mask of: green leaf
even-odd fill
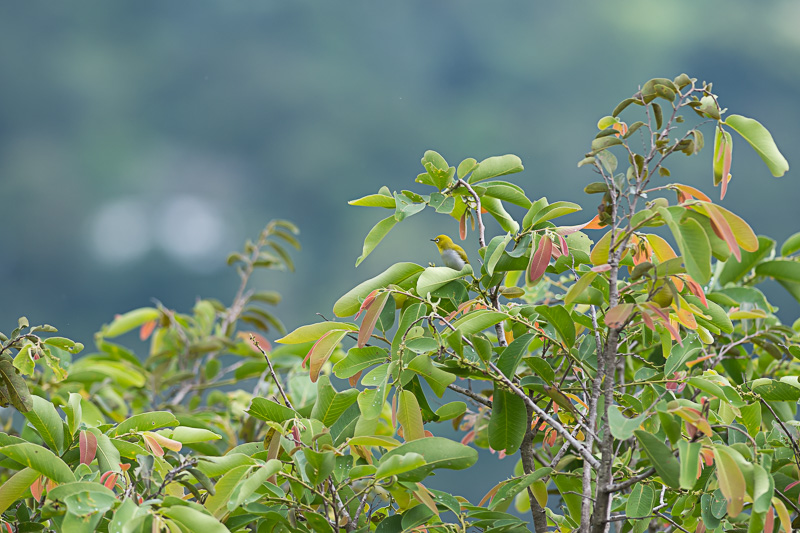
[[[657,437],[643,430],[636,430],[634,433],[637,438],[655,470],[665,483],[671,487],[676,488],[680,487],[680,466],[678,461],[672,454],[671,450]]]
[[[82,420],[81,395],[77,393],[70,392],[68,401],[66,405],[62,405],[62,409],[66,414],[67,422],[69,429],[71,435],[75,435],[79,428]]]
[[[517,156],[512,154],[506,154],[508,155],[488,157],[479,163],[477,168],[472,170],[472,174],[467,181],[471,184],[477,183],[481,181],[499,176],[520,172],[524,169],[521,159]]]
[[[500,322],[506,318],[505,313],[483,309],[474,311],[451,323],[458,331],[453,334],[467,335],[480,332]]]
[[[678,445],[680,456],[680,487],[685,490],[690,490],[696,483],[699,464],[699,456],[702,445],[700,442],[688,442],[680,438]]]
[[[473,272],[471,265],[465,264],[463,269],[460,271],[447,267],[426,267],[418,279],[416,286],[417,294],[424,297],[426,295],[433,292],[454,280],[459,279]]]
[[[733,455],[733,450],[725,446],[714,446],[714,460],[719,486],[728,503],[727,508],[728,514],[733,517],[739,515],[743,508],[746,486],[744,477]]]
[[[682,238],[678,242],[687,272],[694,280],[701,284],[706,284],[710,280],[711,274],[711,246],[708,237],[700,224],[692,218],[685,218],[679,225],[679,230]]]
[[[275,422],[279,424],[299,416],[295,411],[274,401],[264,398],[254,397],[250,406],[246,411],[249,415],[261,420]]]
[[[396,204],[394,197],[381,194],[371,194],[358,199],[349,201],[347,204],[357,206],[381,207],[395,210]]]
[[[525,194],[522,188],[514,184],[503,181],[486,182],[479,186],[483,191],[483,195],[490,196],[519,206],[528,209],[532,204]]]
[[[104,338],[112,338],[128,332],[140,326],[149,321],[158,319],[161,315],[160,310],[153,308],[147,307],[133,310],[118,316],[108,325],[103,327],[100,333]]]
[[[354,347],[350,349],[345,357],[336,363],[333,367],[333,372],[338,378],[345,379],[349,378],[376,364],[383,362],[388,358],[387,350],[376,346],[368,346],[363,348]]]
[[[13,360],[13,366],[20,371],[21,374],[29,376],[33,374],[35,367],[35,363],[31,355],[31,348],[33,348],[33,344],[28,342],[23,345]]]
[[[795,253],[800,250],[800,232],[799,232],[792,235],[782,244],[781,249],[781,255],[786,257],[791,255]]]
[[[742,251],[741,257],[741,261],[737,261],[735,257],[730,258],[726,261],[722,271],[719,276],[719,282],[722,287],[730,282],[736,282],[742,279],[746,275],[763,259],[771,253],[775,244],[775,240],[759,235],[758,240],[759,246],[757,252]]]
[[[355,264],[356,268],[375,248],[380,242],[390,231],[398,221],[394,214],[378,222],[370,231],[366,237],[364,243],[362,253],[357,259]]]
[[[0,513],[4,513],[12,505],[23,497],[35,480],[41,475],[39,471],[31,468],[25,468],[13,474],[0,487]]]
[[[407,307],[401,316],[400,323],[391,344],[391,350],[392,358],[394,359],[399,350],[400,346],[404,339],[404,336],[410,327],[414,324],[423,316],[427,313],[427,308],[425,304],[421,303],[416,303]]]
[[[625,511],[628,518],[643,518],[651,515],[655,500],[655,491],[650,485],[640,482],[634,485],[627,501]]]
[[[252,467],[250,475],[239,482],[231,493],[230,498],[227,503],[227,507],[229,511],[234,511],[250,498],[269,478],[281,470],[282,466],[281,460],[271,459],[264,464]],[[311,450],[304,450],[307,452]]]
[[[647,413],[643,413],[631,419],[624,416],[618,406],[612,405],[608,409],[609,427],[614,438],[621,440],[626,440],[632,437],[636,429],[638,429],[647,417]]]
[[[540,468],[525,476],[508,481],[500,488],[494,496],[489,506],[490,509],[496,509],[512,499],[518,494],[526,489],[532,484],[548,475],[552,472],[552,468],[548,467]]]
[[[766,164],[773,176],[778,177],[782,176],[789,168],[788,163],[777,147],[770,133],[764,126],[757,121],[740,115],[729,115],[724,123],[747,140]]]
[[[493,450],[505,450],[507,456],[516,452],[519,448],[525,435],[527,422],[527,412],[524,400],[515,394],[499,387],[495,383],[490,422],[489,420],[488,433],[489,444]]]
[[[30,423],[37,431],[49,448],[60,455],[64,450],[64,424],[55,407],[52,403],[38,396],[33,396],[33,405],[31,410],[23,414]]]
[[[112,441],[109,437],[95,428],[89,428],[89,431],[95,435],[97,442],[96,458],[101,472],[107,472],[109,471],[120,472],[121,453],[115,444],[126,441],[116,440]],[[126,443],[130,448],[138,449],[136,453],[132,453],[133,457],[128,457],[135,459],[138,453],[144,452],[144,449],[133,443]]]
[[[599,273],[591,271],[585,273],[570,287],[565,296],[564,301],[564,305],[570,305],[575,302],[576,299],[590,287],[592,282]]]
[[[330,427],[341,415],[346,409],[356,401],[359,393],[358,389],[348,389],[339,393],[330,383],[330,378],[324,375],[319,378],[317,385],[318,395],[310,416],[322,422],[325,426]]]
[[[762,419],[761,406],[759,402],[756,402],[740,408],[742,424],[747,428],[748,433],[752,436],[754,436],[760,431]]]
[[[154,411],[137,414],[131,417],[119,424],[110,434],[112,436],[120,436],[131,432],[150,431],[164,427],[180,425],[178,421],[172,413],[165,411]]]
[[[507,235],[494,237],[487,246],[485,256],[486,259],[485,266],[487,272],[490,276],[494,273],[494,269],[505,250],[506,245],[512,240],[511,234],[505,234]]]
[[[398,390],[397,411],[397,420],[403,428],[403,437],[406,442],[421,439],[425,436],[423,422],[419,404],[414,394],[407,390]]]
[[[384,460],[383,457],[378,465],[378,468],[375,474],[375,479],[382,479],[407,472],[425,465],[426,462],[423,456],[417,453],[411,452],[401,455],[393,455]]]
[[[761,396],[764,400],[771,401],[780,401],[797,402],[800,398],[800,388],[781,381],[773,380],[766,378],[760,378],[755,380],[751,383],[752,391]]]
[[[499,357],[496,364],[498,368],[507,377],[511,378],[514,374],[523,357],[529,353],[527,349],[535,335],[530,332],[514,339],[508,346],[504,348]]]
[[[759,464],[753,464],[753,508],[754,512],[759,513],[767,512],[771,504],[771,501],[774,494],[775,484],[772,475]]]
[[[439,422],[454,419],[460,416],[466,412],[467,406],[465,402],[455,401],[443,405],[437,409],[435,413]]]
[[[459,179],[462,179],[475,169],[478,165],[477,161],[473,158],[467,158],[462,161],[459,165],[457,169],[457,175]]]
[[[568,348],[574,346],[576,338],[575,324],[569,312],[563,306],[559,305],[550,306],[544,305],[540,305],[535,308],[536,312],[550,324],[554,327],[560,338]]]
[[[418,274],[425,269],[421,266],[413,263],[405,262],[403,263],[396,263],[380,274],[363,282],[338,299],[333,308],[334,314],[339,317],[343,317],[350,316],[358,312],[362,302],[374,289],[385,288],[392,284],[400,284]]]
[[[358,331],[358,327],[353,324],[328,321],[301,326],[285,336],[275,341],[284,344],[299,344],[312,341],[316,341],[328,332],[340,330],[345,331]]]
[[[779,281],[786,281],[796,283],[800,283],[800,262],[786,259],[777,259],[770,261],[766,261],[757,265],[755,269],[756,274],[773,278]]]
[[[387,460],[393,455],[403,455],[411,452],[418,453],[424,457],[426,465],[397,476],[400,481],[412,481],[416,482],[424,480],[433,470],[440,468],[459,470],[470,468],[478,459],[478,452],[473,448],[442,437],[428,437],[406,443],[384,454],[381,461]]]
[[[0,390],[5,389],[2,393],[7,393],[8,399],[15,408],[23,414],[33,408],[33,400],[28,388],[26,382],[9,360],[0,360]],[[0,395],[1,400],[3,395]]]
[[[558,201],[542,208],[531,218],[531,225],[534,226],[540,222],[553,219],[562,216],[582,210],[581,206],[575,203],[563,201]]]
[[[59,483],[64,483],[77,481],[71,469],[64,461],[49,450],[41,446],[30,443],[20,443],[6,446],[0,448],[0,453],[19,463],[35,470],[41,474]]]
[[[173,519],[189,531],[208,533],[229,533],[229,530],[220,522],[217,519],[194,508],[182,505],[179,505],[161,509],[161,514]]]
[[[519,231],[519,225],[505,209],[501,201],[493,197],[485,196],[481,202],[481,206],[492,215],[504,231],[512,233]]]
[[[189,444],[214,440],[220,440],[222,437],[218,434],[210,430],[185,426],[179,426],[173,430],[169,436],[172,439],[182,443],[183,444]]]
[[[425,354],[420,354],[408,363],[407,368],[415,372],[423,377],[437,396],[441,398],[449,385],[456,380],[456,376],[434,365],[429,355]]]

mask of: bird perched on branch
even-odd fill
[[[454,243],[452,239],[446,235],[440,235],[430,240],[436,244],[442,258],[444,265],[455,270],[461,271],[469,261],[464,249],[460,246]]]

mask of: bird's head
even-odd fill
[[[437,246],[440,252],[444,250],[451,249],[454,245],[452,239],[446,235],[443,234],[431,239]]]

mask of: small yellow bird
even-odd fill
[[[455,270],[461,271],[469,261],[464,249],[460,246],[454,243],[452,239],[446,235],[440,235],[430,240],[436,244],[445,266]]]

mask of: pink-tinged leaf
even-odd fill
[[[461,444],[466,445],[467,445],[474,441],[476,435],[475,430],[472,430],[467,433],[464,436],[461,440]]]
[[[459,221],[459,234],[460,240],[464,241],[467,237],[467,215],[468,211],[465,211],[462,215]]]
[[[714,185],[722,184],[721,199],[724,199],[727,188],[727,184],[730,178],[730,173],[732,158],[732,148],[733,146],[731,134],[717,127],[715,134],[715,152],[713,164]]]
[[[43,476],[39,476],[31,485],[30,490],[33,497],[36,501],[41,501],[41,498],[44,491]]]
[[[439,516],[439,512],[432,494],[421,483],[417,483],[418,490],[414,491],[415,498],[422,504]]]
[[[358,373],[354,375],[349,378],[349,383],[351,387],[355,387],[357,384],[361,376],[363,371],[359,371]]]
[[[544,234],[540,239],[536,250],[532,255],[528,270],[528,283],[533,284],[539,281],[544,274],[546,269],[549,264],[551,258],[553,245],[551,240]]]
[[[723,178],[723,179],[721,183],[721,189],[720,200],[724,200],[724,196],[725,197],[727,192],[728,184],[732,178],[732,174],[728,173],[730,174],[727,174],[727,178]]]
[[[114,487],[118,478],[118,473],[112,471],[108,471],[101,475],[100,479],[100,483],[110,490],[113,490]]]
[[[500,488],[505,485],[509,481],[505,480],[499,483],[489,490],[479,503],[478,506],[483,506],[487,501],[491,501]]]
[[[323,366],[327,361],[340,341],[347,335],[348,330],[333,330],[324,334],[311,348],[306,358],[309,362],[310,374],[310,378],[312,382],[316,382]]]
[[[800,480],[788,484],[784,489],[784,492],[787,492],[791,490],[791,489],[799,484],[800,484]]]
[[[139,337],[140,335],[140,340],[144,341],[148,339],[154,330],[157,324],[157,320],[151,320],[144,323],[140,328]]]
[[[766,515],[765,520],[764,533],[774,533],[774,519],[775,519],[773,507],[770,507]]]
[[[569,249],[566,241],[564,237],[560,234],[558,235],[561,247],[561,251],[563,255],[568,255],[569,253]]]
[[[714,450],[717,478],[719,483],[719,487],[728,503],[727,507],[727,511],[729,515],[734,517],[740,514],[743,507],[746,488],[745,480],[743,475],[730,451],[726,447],[716,446]]]
[[[691,278],[688,274],[680,275],[680,276],[687,284],[691,293],[698,298],[699,298],[705,307],[708,308],[706,296],[701,286]]]
[[[182,448],[182,443],[172,439],[168,438],[161,434],[148,431],[144,431],[142,435],[146,443],[151,446],[155,454],[159,457],[163,455],[163,448],[166,448],[176,452],[180,452]],[[156,449],[161,449],[161,455],[156,454]],[[157,447],[152,447],[154,443]]]
[[[711,199],[701,191],[699,189],[683,184],[674,183],[668,186],[669,187],[675,189],[682,193],[686,199],[696,198],[703,201],[711,202]],[[679,201],[683,202],[685,200],[681,200],[679,195]]]
[[[705,213],[709,216],[712,225],[715,231],[727,244],[732,254],[736,257],[737,261],[741,262],[741,252],[735,236],[732,229],[723,215],[719,210],[719,207],[710,203],[703,203]]]
[[[163,457],[165,453],[163,449],[157,441],[149,435],[143,433],[143,438],[146,448],[151,451],[152,454],[157,457]]]
[[[362,303],[357,314],[355,315],[354,319],[357,319],[364,310],[369,308],[374,301],[380,289],[376,289],[369,293],[369,294]]]
[[[757,237],[750,226],[742,218],[723,207],[713,204],[704,204],[707,205],[714,205],[717,211],[721,213],[724,218],[727,222],[739,246],[746,251],[751,252],[757,252],[759,247],[759,242]]]
[[[263,351],[268,352],[272,350],[271,343],[262,335],[257,332],[251,331],[239,331],[236,336],[244,340],[255,353],[260,353],[259,346]],[[253,340],[254,337],[255,343]]]
[[[80,432],[79,439],[80,461],[81,464],[89,465],[95,459],[97,448],[97,439],[95,435],[88,431],[84,430]]]
[[[591,268],[591,271],[597,273],[609,271],[611,270],[611,266],[608,264],[605,264],[601,265],[595,266]]]
[[[621,328],[629,318],[636,306],[637,305],[627,303],[625,304],[620,304],[608,310],[605,315],[604,321],[607,326],[614,329]]]
[[[642,312],[641,315],[644,323],[650,330],[655,331],[655,326],[652,319],[647,312]]]
[[[379,317],[389,297],[390,293],[388,292],[382,292],[374,298],[374,302],[369,307],[366,312],[358,333],[357,346],[359,348],[363,348],[369,340]]]

